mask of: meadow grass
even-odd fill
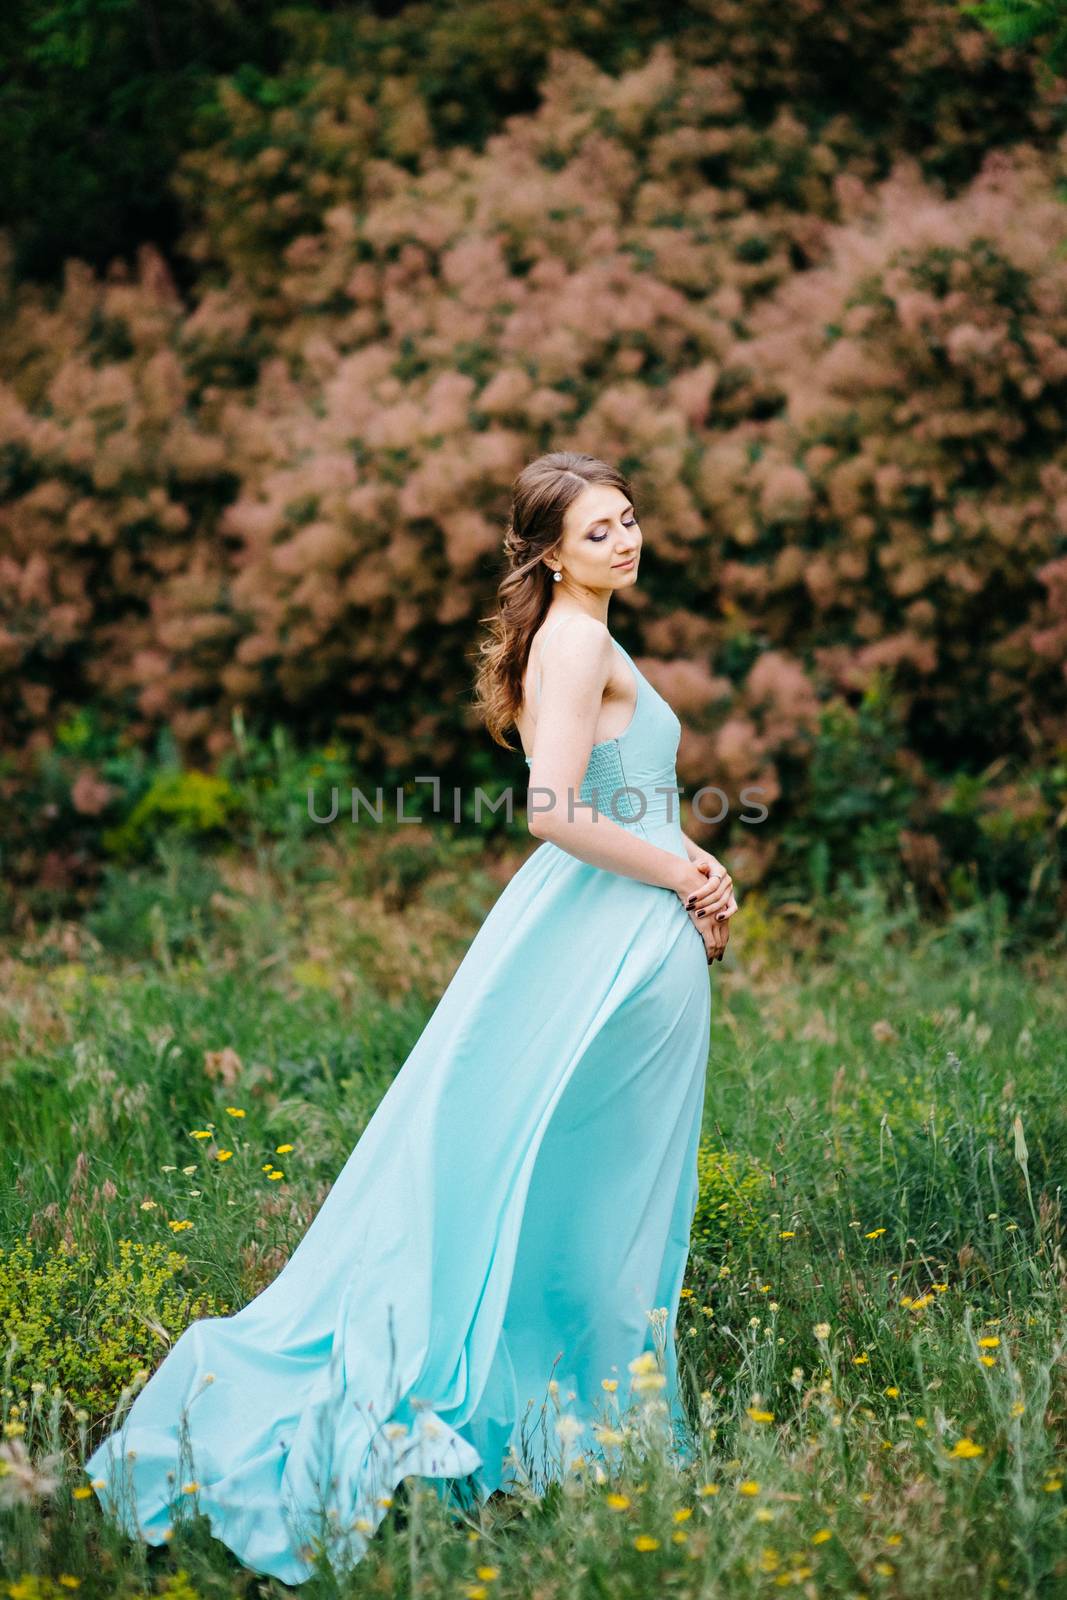
[[[462,1597],[854,1596],[1063,1597],[1067,1592],[1067,1310],[1062,1198],[1067,1162],[1064,953],[1015,955],[1001,905],[977,906],[934,928],[869,886],[826,907],[776,911],[748,895],[723,967],[716,967],[699,1207],[677,1338],[693,1459],[679,1466],[664,1431],[661,1372],[638,1372],[629,1394],[606,1389],[596,1452],[569,1425],[566,1393],[546,1389],[543,1432],[559,1451],[558,1482],[475,1505],[414,1478],[402,1484],[362,1563],[348,1573],[321,1564],[301,1593]],[[338,1173],[516,859],[411,831],[382,845],[236,858],[170,853],[154,871],[116,873],[85,924],[49,926],[3,951],[0,1017],[0,1309],[6,1350],[0,1454],[0,1594],[19,1600],[163,1594],[179,1597],[283,1593],[283,1586],[242,1569],[197,1515],[195,1485],[177,1498],[172,1539],[160,1549],[131,1544],[104,1521],[79,1464],[189,1319],[240,1307],[279,1272]]]

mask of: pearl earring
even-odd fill
[[[555,582],[561,581],[562,575],[560,571],[555,571],[553,576]]]

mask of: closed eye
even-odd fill
[[[591,542],[602,542],[607,536],[606,532],[598,535],[590,535]],[[636,527],[638,524],[636,517],[631,521],[622,523],[622,526],[629,528]]]

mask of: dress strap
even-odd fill
[[[560,619],[549,629],[542,642],[540,649],[536,701],[539,702],[542,681],[544,652],[551,637],[568,621],[580,613],[572,612]]]

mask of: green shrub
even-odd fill
[[[160,773],[124,823],[104,833],[103,842],[106,849],[119,856],[143,852],[155,831],[174,831],[189,837],[201,837],[225,830],[242,807],[241,798],[225,778],[194,769],[184,770],[176,769]]]
[[[91,1424],[111,1414],[123,1390],[143,1368],[151,1370],[186,1327],[199,1317],[228,1315],[230,1308],[209,1295],[188,1293],[179,1280],[188,1260],[162,1243],[144,1244],[122,1239],[117,1242],[118,1259],[100,1273],[92,1256],[78,1249],[37,1254],[27,1237],[0,1251],[0,1326],[4,1331],[3,1360],[11,1366],[6,1382],[15,1397],[28,1393],[34,1381],[60,1388],[73,1407],[87,1410]]]
[[[718,1258],[754,1236],[765,1221],[764,1202],[770,1193],[770,1174],[757,1159],[746,1154],[716,1148],[704,1141],[698,1152],[699,1197],[691,1231],[691,1247],[694,1252],[707,1257]]]

